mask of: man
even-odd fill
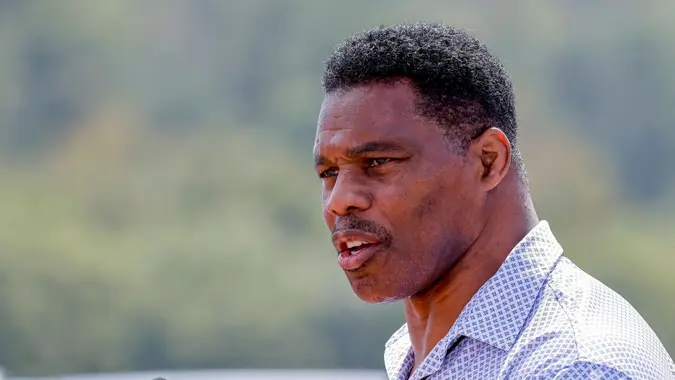
[[[365,301],[375,303],[403,300],[407,323],[386,342],[385,365],[390,379],[673,379],[675,366],[659,339],[629,303],[562,256],[562,250],[545,221],[539,221],[531,199],[517,143],[517,125],[512,86],[500,63],[475,38],[449,26],[418,23],[373,29],[351,37],[336,48],[326,64],[323,82],[325,96],[320,112],[314,149],[317,174],[322,179],[323,213],[338,253],[338,261],[356,294]]]

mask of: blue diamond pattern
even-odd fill
[[[666,380],[675,378],[675,364],[656,335],[636,310],[622,297],[580,269],[565,257],[547,222],[541,221],[512,251],[494,276],[482,286],[466,306],[446,335],[411,375],[414,359],[406,324],[394,333],[385,346],[385,366],[390,380],[519,379],[554,379],[558,380],[603,379]]]

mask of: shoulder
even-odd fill
[[[559,380],[605,379],[619,380],[628,379],[657,379],[651,376],[637,377],[629,377],[626,373],[606,365],[582,360],[578,360],[559,369],[550,370],[545,372],[539,373],[535,375],[538,378],[543,378]]]
[[[606,379],[619,380],[623,379],[640,380],[675,380],[675,367],[672,362],[668,365],[660,361],[645,357],[633,357],[627,360],[616,362],[605,360],[594,360],[586,358],[579,358],[575,360],[552,363],[541,363],[537,366],[530,367],[530,371],[515,373],[515,377],[507,377],[509,378],[571,380],[578,379]]]
[[[628,380],[671,380],[675,379],[675,366],[671,366],[671,370],[661,371],[655,367],[645,366],[640,367],[636,366],[630,369],[621,369],[604,363],[600,363],[579,359],[559,368],[549,369],[532,374],[526,379],[534,378],[538,379],[543,378],[557,380],[583,380],[587,379]]]
[[[532,337],[543,339],[533,350],[527,353],[525,361],[531,361],[539,354],[545,353],[550,365],[529,362],[529,370],[544,378],[561,379],[607,378],[612,379],[673,379],[673,361],[656,335],[636,310],[621,296],[574,265],[570,260],[563,258],[550,276],[537,312],[543,314],[531,321],[543,327],[531,329]]]

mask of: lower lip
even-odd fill
[[[343,270],[349,271],[358,269],[360,267],[372,257],[380,247],[380,244],[371,244],[366,247],[360,250],[353,254],[349,250],[341,252],[338,257],[338,262],[340,266]]]

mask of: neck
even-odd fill
[[[481,234],[456,265],[439,279],[434,286],[427,291],[407,298],[404,302],[407,324],[415,358],[414,368],[418,367],[436,345],[448,332],[465,306],[485,282],[495,274],[510,252],[538,222],[529,194],[523,190],[521,194],[517,194],[515,202],[500,202],[502,207],[495,207],[496,212],[491,214]],[[501,197],[495,194],[495,202]]]

